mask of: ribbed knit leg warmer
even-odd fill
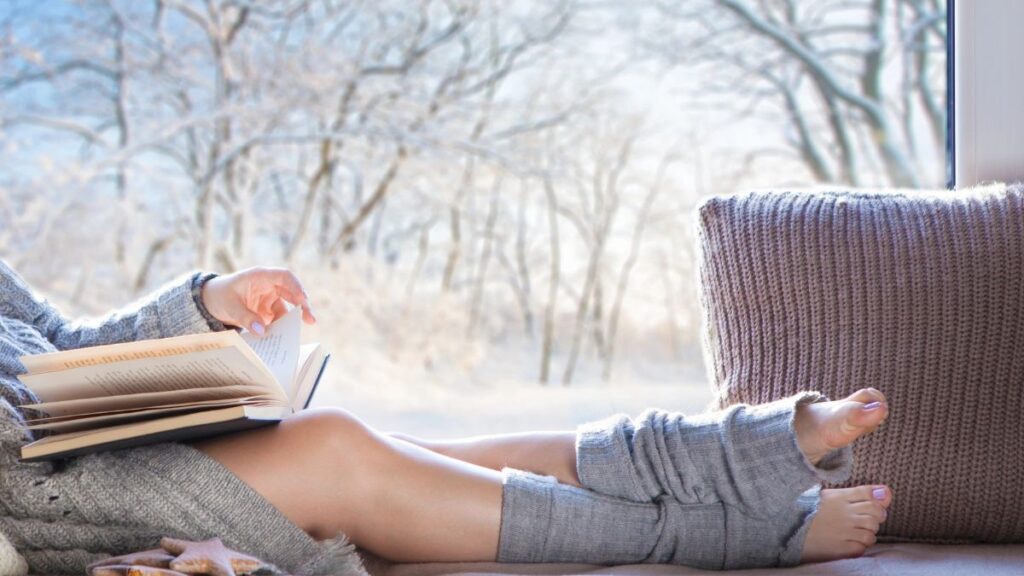
[[[797,407],[827,399],[819,394],[806,392],[782,400],[757,406],[735,405],[723,411],[691,416],[657,410],[648,410],[635,422],[623,415],[581,426],[577,435],[577,470],[582,485],[590,490],[639,502],[648,502],[666,494],[685,504],[721,501],[752,517],[768,518],[791,506],[800,494],[820,483],[843,481],[850,475],[853,455],[849,447],[832,452],[814,466],[801,453],[796,442],[794,419]]]
[[[683,565],[705,569],[730,569],[795,565],[799,561],[805,536],[818,501],[817,493],[813,490],[795,500],[775,517],[762,519],[750,518],[724,503],[683,504],[666,495],[650,503],[634,502],[559,483],[554,478],[505,468],[501,527],[498,556],[498,562],[564,562],[598,564],[658,563]]]
[[[654,411],[647,412],[636,424],[623,416],[582,427],[578,436],[578,472],[585,489],[559,484],[552,478],[506,469],[498,560],[507,562],[670,563],[709,569],[729,569],[797,564],[805,536],[819,501],[816,485],[819,480],[840,480],[850,472],[850,450],[836,451],[814,467],[798,451],[793,430],[793,418],[797,405],[824,399],[816,394],[805,394],[759,407],[737,406],[720,413],[691,417]]]

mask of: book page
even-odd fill
[[[22,447],[22,459],[46,458],[55,454],[68,453],[78,448],[114,443],[128,439],[152,437],[147,441],[140,441],[129,446],[198,438],[194,431],[188,428],[205,427],[210,435],[234,429],[244,429],[237,424],[281,421],[290,412],[289,408],[260,406],[234,406],[218,409],[116,425],[49,436]]]
[[[154,407],[181,404],[193,404],[226,399],[265,395],[265,390],[259,386],[228,386],[212,388],[198,388],[94,398],[89,398],[21,405],[20,407],[34,409],[44,412],[52,417],[61,417]]]
[[[270,404],[274,401],[264,396],[241,396],[243,397],[224,398],[193,402],[174,403],[150,405],[128,408],[122,408],[111,410],[101,410],[93,412],[47,416],[31,419],[26,419],[24,423],[32,425],[58,421],[63,421],[98,416],[157,410],[176,410],[180,408],[192,408],[197,409],[207,406],[220,404],[229,405],[243,404],[253,402],[259,402]]]
[[[219,332],[179,336],[170,338],[136,341],[40,354],[23,356],[19,359],[30,374],[36,374],[130,360],[176,355],[241,345],[242,341],[237,332],[232,330]]]
[[[241,333],[241,337],[255,352],[274,376],[285,396],[290,398],[292,394],[293,383],[299,356],[301,324],[301,308],[295,307],[267,327],[265,334],[261,337],[246,331]]]
[[[310,398],[326,361],[326,352],[320,344],[315,343],[301,346],[300,366],[293,385],[293,393],[290,397],[292,409],[296,412],[302,410],[309,404]]]
[[[175,415],[216,409],[234,406],[261,405],[261,401],[257,399],[239,399],[235,400],[220,401],[199,406],[183,406],[109,414],[104,414],[70,419],[33,422],[28,423],[28,429],[33,430],[44,429],[59,433],[71,432],[96,428]]]
[[[320,346],[317,342],[300,346],[298,367],[289,390],[289,398],[292,403],[293,409],[298,410],[302,408],[297,405],[302,403],[296,396],[300,393],[304,379],[310,368],[314,356]]]
[[[273,381],[269,381],[259,365],[254,365],[241,350],[234,348],[224,348],[174,356],[131,360],[45,373],[22,375],[18,378],[44,402],[166,391],[227,386],[252,385],[264,387],[268,393],[287,401]]]

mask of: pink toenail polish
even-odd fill
[[[884,488],[875,488],[872,492],[873,498],[877,500],[884,500],[886,496],[886,492]]]
[[[863,410],[873,410],[878,408],[882,405],[881,404],[880,402],[875,401],[867,404],[862,407]]]

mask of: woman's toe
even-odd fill
[[[866,547],[873,546],[877,541],[876,531],[859,528],[855,530],[854,540]]]
[[[866,403],[851,401],[844,403],[840,411],[843,417],[840,424],[838,433],[847,444],[872,431],[884,421],[888,413],[888,406],[885,402],[874,401]]]
[[[884,485],[862,485],[846,489],[844,495],[849,503],[866,503],[869,505],[879,505],[883,508],[888,507],[892,499],[892,491],[888,486]]]
[[[798,446],[812,464],[817,464],[827,453],[847,446],[862,436],[871,432],[885,420],[889,408],[884,402],[874,401],[866,403],[848,399],[843,400],[809,404],[799,407],[795,415],[794,424]]]
[[[880,391],[874,388],[864,388],[859,390],[847,397],[847,400],[851,400],[863,403],[878,402],[885,403],[887,400],[884,394]]]
[[[861,501],[850,504],[851,511],[857,514],[868,516],[872,518],[879,523],[883,523],[887,518],[887,512],[884,506],[878,503],[870,501]]]
[[[878,485],[871,488],[871,497],[872,501],[881,506],[883,509],[888,507],[891,503],[892,499],[892,491],[889,487],[882,485]]]
[[[875,516],[866,514],[858,514],[854,521],[854,527],[863,530],[867,530],[873,533],[877,533],[880,528],[881,523]]]

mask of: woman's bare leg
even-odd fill
[[[496,471],[457,460],[374,432],[349,413],[334,409],[313,409],[295,415],[275,426],[207,440],[194,445],[221,463],[269,501],[290,520],[319,540],[344,532],[360,546],[392,561],[491,561],[496,558],[502,498],[501,475]]]
[[[453,440],[425,440],[404,434],[392,433],[391,436],[443,455],[494,470],[500,470],[506,467],[533,472],[537,474],[554,476],[561,483],[580,486],[576,463],[576,432],[554,431],[480,436]]]
[[[348,413],[334,409],[318,409],[292,416],[278,426],[204,441],[196,445],[246,482],[301,528],[320,540],[344,531],[357,544],[385,558],[397,561],[485,561],[496,559],[503,490],[497,467],[511,464],[556,475],[577,483],[574,446],[566,433],[509,436],[462,441],[438,450],[458,454],[491,466],[487,467],[456,459],[403,440],[376,433]],[[828,450],[846,444],[874,428],[881,420],[885,399],[876,391],[862,391],[843,401],[808,406],[797,414],[797,439],[801,449],[813,460]],[[855,531],[857,550],[844,549],[851,537],[812,524],[811,535],[828,532],[817,545],[821,553],[805,559],[812,561],[862,553],[870,543],[891,496],[887,489],[876,487],[883,492],[880,502],[859,502],[837,511],[833,522]],[[874,519],[866,519],[860,508],[872,508]]]
[[[478,436],[453,440],[427,440],[394,432],[390,436],[443,455],[494,470],[508,467],[556,477],[562,483],[581,486],[576,465],[576,433],[567,431],[552,431]],[[801,410],[797,418],[797,432],[801,447],[812,460],[816,461],[831,448],[826,441],[822,446],[822,439],[843,431],[824,427],[826,434],[822,434],[823,423],[831,417],[830,410],[839,407],[841,403],[830,403]],[[867,389],[858,392],[849,398],[869,402],[873,400],[884,402],[886,397],[874,389]],[[845,445],[849,440],[840,443]]]
[[[482,436],[446,441],[429,441],[402,434],[390,435],[441,454],[495,470],[508,467],[554,476],[562,483],[580,486],[576,463],[575,432],[539,432]],[[808,533],[803,561],[812,562],[860,555],[875,542],[875,534],[887,515],[886,510],[892,502],[892,490],[883,485],[864,485],[852,488],[823,490],[819,511]],[[812,461],[817,462],[826,452],[849,443],[858,437],[875,429],[881,422],[887,409],[885,396],[877,390],[870,388],[859,391],[843,401],[802,407],[796,418],[797,439],[801,449]]]

